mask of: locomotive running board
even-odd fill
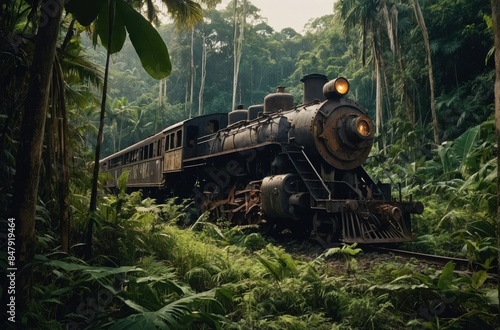
[[[313,165],[303,150],[303,147],[298,147],[282,144],[282,148],[287,155],[300,176],[302,180],[308,189],[312,197],[317,201],[331,201],[331,193],[330,191],[323,181]]]

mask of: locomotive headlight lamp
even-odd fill
[[[323,93],[326,99],[338,98],[347,94],[349,90],[349,83],[347,79],[342,77],[339,77],[335,79],[330,81],[323,86]]]
[[[367,137],[370,135],[371,131],[370,125],[369,124],[366,120],[362,118],[358,118],[358,119],[356,122],[356,130],[358,134],[359,135],[366,138]]]
[[[348,116],[345,120],[345,134],[348,143],[357,144],[363,141],[368,141],[374,139],[374,126],[372,120],[368,116],[364,115],[356,115],[354,116]]]
[[[336,92],[340,95],[346,95],[349,90],[349,85],[348,80],[342,77],[340,77],[334,80],[334,85]]]

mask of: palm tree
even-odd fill
[[[121,141],[124,136],[123,131],[123,123],[129,120],[134,107],[129,106],[128,101],[126,97],[122,97],[120,98],[114,98],[106,109],[108,123],[107,127],[110,131],[110,135],[112,140],[113,153],[121,149]]]
[[[232,105],[232,109],[235,109],[236,105],[236,99],[238,83],[238,78],[243,46],[245,24],[245,20],[247,9],[247,1],[243,0],[243,8],[241,13],[239,15],[237,8],[237,0],[233,0],[233,24],[234,22],[233,45],[234,48],[233,53],[233,86]]]
[[[371,53],[375,72],[376,88],[376,132],[377,136],[382,135],[383,118],[382,109],[382,79],[383,69],[382,53],[383,51],[381,33],[382,26],[380,18],[380,1],[372,0],[342,0],[337,4],[339,11],[339,15],[344,21],[344,29],[347,30],[359,27],[361,35],[361,54],[363,66],[366,62],[366,52],[367,44],[369,43]]]
[[[428,67],[429,82],[430,88],[430,101],[431,111],[433,126],[433,133],[434,143],[439,146],[438,126],[438,122],[436,110],[436,104],[434,92],[434,79],[432,63],[430,45],[427,28],[426,27],[425,22],[418,0],[411,0],[411,4],[414,10],[415,16],[417,20],[419,26],[422,32],[422,35],[426,52],[426,56]]]
[[[154,122],[148,118],[148,114],[146,110],[142,107],[136,107],[131,110],[129,121],[131,125],[129,134],[130,136],[130,140],[134,141],[138,141],[145,138],[148,135],[150,135],[151,131],[149,128]]]

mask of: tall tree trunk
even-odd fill
[[[198,102],[199,104],[198,115],[201,116],[203,111],[203,103],[204,89],[206,74],[206,56],[207,50],[206,41],[206,37],[207,36],[203,35],[203,42],[202,40],[203,45],[202,54],[201,73],[201,77],[199,94],[199,98]]]
[[[16,163],[16,175],[14,181],[14,187],[12,203],[12,211],[16,226],[17,264],[14,266],[21,270],[18,276],[18,292],[24,293],[16,296],[17,309],[21,312],[25,310],[32,297],[32,284],[31,271],[24,268],[34,258],[35,238],[35,219],[43,139],[48,108],[49,93],[56,48],[56,42],[58,38],[63,6],[63,0],[43,0],[41,4],[41,11],[39,28],[36,37],[34,55],[30,73],[29,85],[25,105],[21,127],[18,152]]]
[[[71,211],[69,202],[70,182],[69,165],[68,142],[68,126],[67,111],[65,95],[64,79],[62,69],[60,63],[64,57],[67,46],[74,34],[74,25],[76,21],[74,17],[69,24],[67,32],[60,49],[60,61],[55,63],[57,66],[57,71],[60,78],[60,82],[59,113],[58,119],[59,121],[59,151],[57,160],[58,164],[58,181],[59,229],[62,251],[68,253],[70,246]]]
[[[52,82],[52,100],[51,104],[55,111],[53,130],[57,130],[57,134],[49,134],[56,137],[57,146],[55,148],[55,155],[54,159],[56,163],[57,192],[58,208],[58,227],[60,235],[61,245],[61,250],[69,253],[70,221],[69,187],[68,134],[67,107],[66,107],[64,78],[61,65],[62,55],[60,58],[56,57],[54,63]]]
[[[183,111],[187,112],[189,111],[189,118],[191,118],[191,111],[192,110],[188,110],[189,96],[189,83],[190,82],[186,81],[185,88],[185,100],[184,105],[185,103],[185,110]]]
[[[242,19],[241,23],[239,26],[239,36],[238,33],[238,22],[239,20],[237,12],[237,1],[235,0],[233,2],[233,9],[234,31],[233,41],[234,45],[234,53],[233,88],[232,105],[232,109],[235,109],[236,105],[237,90],[238,82],[239,71],[241,59],[244,36],[245,19],[247,8],[247,4],[246,0],[243,1],[243,10],[241,15]]]
[[[422,32],[422,35],[426,52],[430,89],[430,103],[433,127],[433,134],[434,142],[437,146],[439,144],[439,140],[438,129],[439,128],[436,110],[436,105],[434,91],[435,90],[434,85],[433,68],[432,63],[430,46],[428,34],[424,18],[419,5],[418,0],[412,0],[413,4],[414,12],[419,26]]]
[[[382,81],[380,63],[379,59],[377,55],[376,51],[373,51],[373,57],[375,66],[376,84],[376,135],[379,139],[378,146],[379,150],[385,149],[383,143],[384,139],[384,135],[382,131],[383,123],[383,117],[382,110],[383,106],[382,97]]]
[[[238,48],[237,43],[238,45],[237,30],[238,26],[237,7],[237,0],[233,0],[233,22],[234,26],[233,31],[233,90],[232,97],[231,110],[235,109],[236,99],[237,77],[238,76],[237,69]]]
[[[494,85],[495,105],[495,118],[496,138],[497,146],[500,146],[500,5],[497,0],[491,0],[493,29],[494,35],[494,43],[495,51],[494,55],[495,61],[496,76]],[[497,243],[500,247],[500,166],[497,166],[497,239]],[[500,248],[498,250],[498,275],[497,279],[498,295],[500,298]],[[500,148],[497,147],[497,164],[500,164]],[[497,327],[500,326],[500,304],[499,306],[497,323]]]
[[[159,104],[157,104],[161,107],[163,104],[163,89],[162,91],[163,85],[163,80],[159,80],[159,95],[158,93],[159,100]]]
[[[194,35],[195,29],[196,28],[192,27],[191,34],[190,55],[191,59],[190,66],[190,87],[189,108],[189,118],[193,117],[192,116],[194,89],[195,72],[194,55]]]
[[[99,164],[101,147],[103,142],[103,138],[104,122],[107,93],[111,49],[111,45],[113,29],[115,8],[115,0],[109,0],[109,15],[108,20],[109,24],[108,39],[105,68],[100,114],[99,125],[94,159],[92,183],[89,210],[89,216],[86,230],[85,243],[86,243],[85,250],[85,258],[90,259],[93,253],[93,247],[92,243],[93,233],[93,227],[95,220],[97,208],[97,192],[98,184]]]

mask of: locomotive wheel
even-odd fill
[[[331,216],[326,214],[322,212],[316,212],[313,218],[313,232],[316,240],[324,247],[331,247],[332,245],[340,243],[341,226],[339,222],[335,216]]]

